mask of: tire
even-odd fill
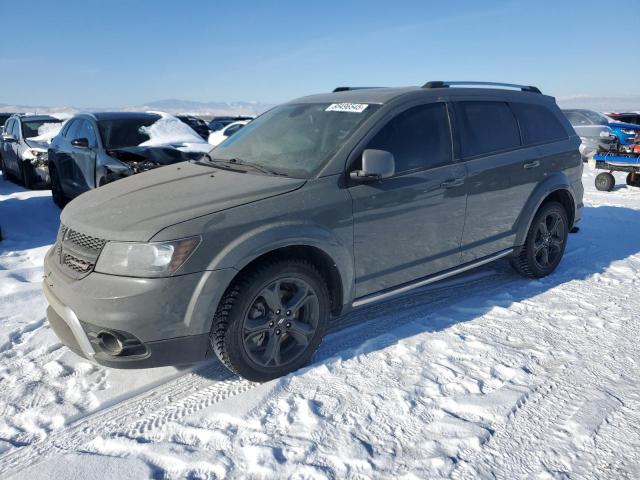
[[[612,174],[607,172],[604,172],[597,175],[595,181],[595,185],[598,191],[610,191],[614,189],[615,183],[615,178]]]
[[[10,175],[6,168],[5,167],[3,161],[2,156],[0,156],[0,168],[2,171],[2,178],[6,181],[10,181]]]
[[[50,164],[49,169],[51,185],[52,197],[53,202],[61,209],[63,209],[69,201],[68,197],[64,193],[56,168],[51,165]]]
[[[626,180],[626,184],[630,186],[639,187],[640,187],[640,173],[636,172],[631,172],[627,175]]]
[[[511,259],[511,264],[518,273],[529,278],[540,278],[551,274],[559,264],[565,251],[569,228],[568,216],[564,206],[557,202],[551,201],[543,204],[535,215],[528,232],[525,242],[517,256]]]
[[[33,189],[33,173],[30,164],[21,160],[18,160],[21,180],[22,185],[27,189]]]
[[[320,344],[329,323],[330,315],[330,298],[327,286],[317,269],[306,260],[290,259],[271,262],[258,268],[232,284],[221,300],[216,312],[210,336],[211,346],[222,363],[230,370],[251,381],[262,382],[279,377],[296,370],[308,363]]]

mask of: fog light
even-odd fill
[[[105,331],[101,331],[97,336],[98,339],[102,348],[112,355],[117,356],[122,354],[124,350],[124,346],[123,339],[117,334],[111,332]]]

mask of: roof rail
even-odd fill
[[[497,87],[503,87],[519,89],[523,91],[541,94],[541,92],[538,88],[534,86],[515,84],[495,82],[467,81],[430,81],[424,84],[422,88],[430,89],[435,88],[447,88],[451,86],[469,85],[471,86],[475,85]]]
[[[340,86],[335,88],[332,92],[334,93],[339,92],[356,90],[367,89],[382,88],[384,87],[356,87]]]

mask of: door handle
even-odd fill
[[[456,187],[461,186],[465,183],[463,178],[456,178],[458,179],[453,179],[442,182],[441,185],[442,188],[452,188]]]
[[[523,165],[525,169],[531,169],[540,166],[540,161],[536,160],[534,161],[532,161],[524,163],[524,165]]]

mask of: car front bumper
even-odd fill
[[[70,279],[62,272],[52,247],[45,259],[45,273],[43,288],[48,302],[47,317],[52,328],[61,341],[74,352],[99,364],[117,368],[142,368],[193,363],[209,357],[209,332],[217,304],[228,283],[234,276],[236,270],[228,269],[164,278],[145,279],[107,275],[94,272],[79,280]],[[111,354],[100,341],[100,335],[105,332],[121,336],[132,348],[118,355]]]

